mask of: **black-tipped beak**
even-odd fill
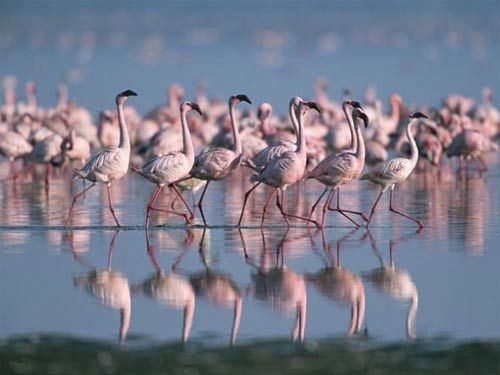
[[[201,109],[197,103],[190,103],[189,105],[191,108],[192,109],[199,113],[202,117],[203,115],[203,113]]]
[[[252,104],[251,100],[247,96],[243,94],[240,94],[235,96],[240,102],[242,101],[246,102],[250,104]]]
[[[351,100],[350,103],[350,104],[352,107],[362,109],[362,108],[361,104],[357,101],[355,101]]]
[[[412,114],[408,117],[410,118],[413,119],[422,118],[427,118],[425,119],[429,118],[424,114],[421,112],[417,112]]]
[[[120,95],[121,96],[129,97],[130,96],[135,96],[139,95],[135,92],[131,90],[127,90],[123,91]]]
[[[365,128],[367,128],[369,124],[369,120],[368,116],[364,113],[362,113],[361,112],[360,117],[363,121],[365,125]]]
[[[304,102],[304,103],[308,108],[316,110],[320,115],[321,113],[321,109],[316,102],[312,101],[306,101],[308,102]]]

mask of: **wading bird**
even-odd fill
[[[202,152],[195,158],[194,165],[190,173],[191,177],[207,181],[197,205],[201,214],[204,226],[207,226],[207,224],[202,207],[203,199],[210,182],[224,179],[230,175],[239,168],[242,160],[242,149],[241,140],[238,127],[236,123],[234,109],[235,105],[243,101],[251,104],[250,99],[245,95],[232,95],[228,102],[232,128],[234,144],[234,150],[230,150],[226,148],[220,147],[212,148]]]
[[[368,118],[360,107],[359,103],[350,101],[346,101],[343,106],[351,131],[352,138],[350,147],[322,161],[308,176],[309,179],[313,178],[320,182],[326,186],[322,193],[311,209],[310,217],[326,192],[330,188],[330,192],[323,208],[323,213],[321,223],[323,227],[325,215],[327,209],[337,211],[358,227],[360,226],[346,214],[346,212],[359,215],[365,220],[364,214],[358,211],[346,210],[340,208],[340,187],[356,179],[360,176],[364,166],[365,156],[365,146],[363,137],[356,119],[361,118],[364,122],[366,128],[368,125]],[[330,204],[334,197],[336,191],[337,193],[337,208],[331,208]],[[352,115],[352,119],[348,114],[346,108],[348,105],[353,106]]]
[[[411,154],[410,158],[397,158],[391,159],[377,166],[371,171],[365,175],[361,176],[360,180],[368,180],[383,187],[372,208],[367,223],[367,227],[370,223],[377,205],[383,193],[390,188],[390,201],[389,210],[394,213],[413,221],[418,225],[420,231],[424,226],[423,222],[413,217],[395,209],[393,206],[393,192],[396,185],[405,181],[413,171],[418,161],[419,155],[417,146],[411,130],[413,125],[422,118],[427,118],[427,116],[420,112],[410,115],[409,121],[406,127],[406,133],[411,149]]]
[[[125,103],[129,96],[138,96],[133,90],[127,90],[117,95],[116,100],[117,110],[119,118],[120,136],[119,146],[116,148],[105,149],[100,152],[90,160],[79,170],[74,170],[74,177],[78,179],[89,180],[92,184],[73,197],[72,202],[65,225],[68,226],[70,221],[72,212],[77,200],[97,183],[105,183],[107,190],[110,210],[117,226],[121,226],[116,216],[113,208],[110,188],[113,181],[123,178],[128,173],[131,145],[123,109]]]
[[[178,152],[174,151],[164,155],[156,157],[139,168],[133,167],[131,169],[156,185],[147,204],[146,213],[146,227],[149,227],[149,221],[150,211],[158,211],[175,214],[184,217],[188,224],[194,219],[194,214],[176,185],[178,181],[188,177],[194,163],[194,149],[189,129],[187,125],[186,114],[189,109],[195,110],[202,116],[202,112],[198,104],[190,102],[183,102],[180,106],[181,121],[183,144],[183,152]],[[152,206],[166,185],[172,188],[181,199],[190,214],[189,218],[184,214],[176,211],[163,209]]]
[[[264,169],[257,175],[252,176],[251,181],[257,183],[245,193],[243,205],[238,224],[240,227],[242,221],[245,208],[250,194],[262,183],[274,188],[263,207],[261,223],[261,228],[263,228],[267,206],[275,193],[277,194],[277,199],[276,203],[288,226],[290,226],[289,218],[295,218],[309,222],[313,222],[316,226],[320,226],[317,222],[306,217],[291,214],[284,211],[284,193],[287,187],[296,183],[303,177],[306,165],[306,141],[302,123],[302,115],[309,109],[314,109],[320,112],[320,110],[316,103],[311,101],[305,101],[299,97],[293,97],[289,103],[292,122],[298,123],[297,126],[299,136],[296,150],[285,152],[270,161]],[[299,115],[299,119],[296,118],[295,110],[296,108]],[[281,191],[281,199],[280,199],[278,190]]]

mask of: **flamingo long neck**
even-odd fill
[[[123,342],[125,339],[130,325],[131,315],[131,306],[129,302],[125,307],[120,310],[120,331],[119,335],[120,337],[120,342]]]
[[[241,138],[240,137],[238,126],[235,121],[235,117],[234,110],[235,105],[234,101],[230,100],[229,105],[230,116],[232,128],[234,145],[234,150],[237,155],[240,155],[242,152]]]
[[[194,147],[192,141],[192,140],[189,129],[187,125],[187,121],[186,116],[187,109],[185,107],[181,108],[181,124],[182,128],[183,146],[183,152],[191,163],[192,162],[194,161]]]
[[[355,152],[356,157],[362,161],[364,164],[366,150],[365,149],[365,144],[361,129],[361,128],[358,123],[358,116],[354,116],[353,118],[353,122],[355,127],[356,132],[357,144],[357,148]]]
[[[391,100],[391,112],[390,116],[391,120],[395,122],[397,126],[397,123],[399,120],[401,113],[401,111],[399,103],[395,100]]]
[[[297,152],[303,160],[305,160],[307,156],[306,136],[303,127],[303,123],[302,121],[304,116],[299,106],[298,126],[298,131],[299,135],[298,140],[296,153]]]
[[[417,145],[411,130],[412,126],[417,120],[413,119],[414,120],[410,120],[406,128],[406,133],[410,146],[411,150],[411,154],[410,159],[413,165],[416,165],[417,162],[419,157],[419,154]]]
[[[185,342],[188,340],[190,333],[193,321],[195,306],[195,302],[194,293],[191,299],[190,297],[184,309],[184,317],[182,335],[182,341]]]
[[[289,108],[289,114],[296,137],[296,143],[298,146],[300,135],[300,131],[299,127],[297,123],[297,119],[295,109],[295,105],[293,101],[290,101]]]
[[[406,328],[408,337],[412,338],[416,337],[414,325],[415,320],[417,311],[418,309],[418,295],[415,291],[415,293],[412,297],[410,305],[408,309],[407,317],[406,322]]]
[[[342,109],[347,120],[349,127],[351,139],[351,142],[349,148],[350,151],[356,151],[357,147],[357,138],[355,132],[355,128],[354,126],[352,117],[347,110],[347,105],[342,105]]]
[[[269,116],[266,116],[265,118],[261,120],[260,126],[260,130],[264,136],[268,136],[273,134],[273,128],[272,130],[269,124]]]
[[[241,297],[237,297],[235,301],[234,307],[234,311],[233,324],[231,332],[231,345],[234,345],[236,340],[237,335],[239,328],[241,318],[242,308],[242,299]]]
[[[123,106],[124,108],[124,102],[119,102],[121,103],[117,103],[118,120],[119,122],[120,135],[119,148],[122,149],[131,151],[130,150],[130,140],[128,130],[125,119],[124,111]]]

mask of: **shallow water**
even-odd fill
[[[269,191],[261,189],[250,202],[242,231],[235,228],[243,192],[249,187],[248,176],[241,171],[226,182],[210,184],[204,209],[211,227],[204,232],[198,223],[188,230],[176,217],[153,214],[153,227],[149,232],[149,251],[144,230],[144,206],[152,186],[132,175],[112,187],[118,216],[124,227],[116,233],[107,206],[105,189],[90,191],[77,207],[71,228],[65,231],[63,224],[71,194],[81,188],[81,182],[70,183],[66,176],[55,177],[51,183],[47,198],[43,184],[28,180],[3,182],[1,187],[0,237],[2,241],[0,259],[3,289],[1,308],[0,337],[38,333],[53,333],[114,342],[118,340],[120,325],[119,303],[104,302],[84,288],[93,271],[110,269],[119,273],[131,297],[130,327],[127,334],[140,342],[181,342],[184,310],[188,299],[184,290],[181,303],[173,297],[163,299],[145,282],[161,269],[164,275],[175,275],[187,285],[189,280],[195,287],[194,310],[189,340],[217,346],[231,341],[236,296],[241,296],[241,324],[233,333],[236,345],[257,340],[291,337],[296,324],[295,315],[300,311],[304,319],[298,319],[306,340],[345,337],[351,324],[350,298],[342,297],[354,284],[342,284],[337,277],[340,266],[365,292],[366,310],[364,323],[360,332],[378,342],[407,340],[414,336],[427,339],[446,337],[452,340],[496,339],[500,334],[497,322],[500,300],[498,292],[500,255],[496,250],[499,204],[496,186],[500,169],[493,156],[488,174],[480,179],[473,170],[466,181],[443,175],[440,182],[430,174],[415,174],[395,192],[398,206],[426,223],[424,230],[417,234],[413,223],[390,216],[384,199],[368,232],[365,228],[354,230],[348,221],[333,212],[328,215],[327,227],[321,232],[297,222],[289,230],[274,206],[269,212],[264,231],[259,230],[260,208]],[[367,210],[378,192],[369,182],[356,182],[342,192],[342,206]],[[301,185],[298,197],[295,188],[288,190],[286,206],[296,213],[305,213],[322,189],[319,185],[309,182]],[[379,271],[382,263],[390,270],[391,256],[395,270],[403,279],[383,279]],[[413,298],[415,314],[407,329],[407,320]],[[164,193],[161,203],[168,208],[171,195]],[[221,274],[221,284],[209,282]],[[329,269],[331,278],[321,281]],[[116,241],[113,250],[110,245],[114,236]],[[172,287],[164,293],[176,293]]]

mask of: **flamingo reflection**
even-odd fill
[[[97,269],[87,264],[81,257],[74,247],[73,233],[68,231],[68,237],[72,253],[75,259],[86,268],[92,269],[87,274],[74,276],[74,285],[78,287],[83,288],[91,295],[99,300],[104,305],[120,311],[120,320],[119,341],[123,343],[129,330],[131,315],[131,295],[128,281],[122,273],[112,270],[111,265],[112,257],[118,233],[114,233],[109,246],[107,264],[106,269]]]
[[[364,274],[363,277],[377,289],[382,292],[389,295],[394,299],[398,301],[409,302],[409,305],[406,318],[406,333],[408,338],[412,339],[416,339],[416,333],[414,325],[418,308],[418,303],[419,299],[418,290],[409,273],[405,270],[400,268],[396,268],[393,258],[393,251],[396,241],[391,239],[389,243],[389,264],[387,264],[377,247],[376,242],[367,230],[367,234],[370,239],[372,250],[379,260],[381,266]]]
[[[342,243],[356,231],[355,229],[337,241],[336,248],[336,258],[333,254],[332,245],[327,243],[324,236],[324,232],[321,230],[323,253],[320,254],[326,266],[316,273],[307,276],[307,280],[317,288],[321,294],[335,301],[342,303],[348,303],[351,308],[351,316],[350,323],[347,334],[352,335],[359,332],[364,321],[366,300],[364,287],[360,276],[354,274],[348,269],[342,267],[340,257]]]
[[[276,261],[273,267],[270,267],[271,261],[271,257],[263,230],[261,231],[263,246],[262,254],[260,264],[255,263],[249,258],[242,232],[240,231],[246,262],[258,270],[251,275],[252,284],[248,289],[249,294],[260,300],[270,303],[272,308],[278,312],[287,313],[296,310],[295,324],[292,333],[292,337],[293,341],[303,341],[305,333],[307,310],[307,294],[305,281],[303,276],[287,268],[284,263],[284,246],[289,230],[287,230],[283,236],[277,248]]]
[[[193,288],[188,280],[184,277],[176,273],[177,266],[189,248],[185,247],[173,264],[170,272],[165,272],[161,267],[156,257],[156,252],[150,242],[149,235],[149,231],[146,230],[146,242],[148,255],[157,273],[147,279],[139,285],[133,288],[133,292],[141,292],[157,301],[159,303],[174,308],[184,309],[184,315],[182,333],[182,343],[186,342],[189,337],[193,321],[195,308],[195,294]],[[186,235],[186,242],[189,242],[190,234]]]
[[[230,340],[231,346],[235,344],[236,339],[239,328],[241,317],[243,300],[241,292],[236,284],[229,275],[213,271],[210,267],[210,263],[207,259],[205,252],[205,243],[206,229],[204,229],[199,247],[199,252],[205,267],[204,271],[191,275],[190,280],[196,295],[201,297],[211,303],[217,306],[228,307],[233,307],[234,313]]]

